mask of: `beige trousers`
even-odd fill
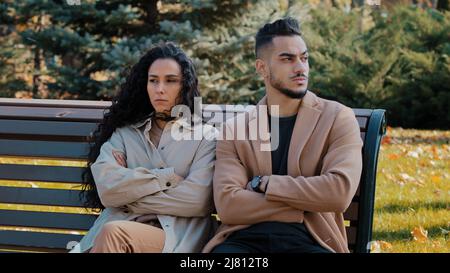
[[[90,253],[161,253],[164,247],[165,237],[165,233],[163,229],[150,225],[132,221],[112,221],[104,225],[102,229],[94,241],[94,245],[90,251]]]

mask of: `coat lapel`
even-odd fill
[[[313,92],[308,91],[303,99],[299,109],[292,135],[289,149],[288,160],[288,175],[295,177],[302,175],[300,168],[299,159],[305,145],[309,139],[317,123],[319,118],[322,111],[318,106],[318,102],[317,97]]]
[[[265,95],[251,112],[249,112],[249,125],[254,124],[257,128],[257,132],[254,132],[255,129],[249,127],[249,134],[251,130],[256,137],[256,139],[250,139],[250,140],[256,160],[256,164],[258,168],[256,175],[269,175],[272,173],[271,150],[266,148],[270,147],[270,139],[266,141],[262,141],[262,136],[267,136],[269,133],[269,127],[267,111],[267,100]],[[257,110],[261,109],[262,111]]]
[[[317,97],[313,92],[308,91],[303,99],[298,111],[298,113],[291,139],[288,156],[288,175],[295,177],[301,175],[299,161],[302,150],[309,139],[317,123],[322,111],[319,106]],[[258,169],[258,174],[263,175],[268,175],[272,174],[271,150],[263,149],[261,145],[270,145],[270,141],[262,141],[260,135],[258,134],[256,139],[250,141],[254,152]],[[260,124],[263,125],[261,130],[264,134],[268,133],[268,115],[263,112],[258,111],[258,107],[265,107],[267,112],[267,99],[265,95],[253,110],[249,112],[249,124],[253,123],[258,125],[258,130]]]

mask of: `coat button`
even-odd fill
[[[170,187],[172,185],[170,184],[172,183],[168,182],[166,184],[167,187]]]
[[[123,210],[124,213],[129,213],[129,210]]]
[[[159,167],[159,169],[164,169],[164,167]]]

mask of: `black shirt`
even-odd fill
[[[272,174],[279,175],[287,175],[287,170],[288,154],[290,143],[291,138],[297,115],[287,117],[279,117],[279,144],[276,150],[271,151],[272,163]],[[271,118],[269,115],[269,128],[272,133],[271,126]],[[274,135],[271,136],[274,137]]]

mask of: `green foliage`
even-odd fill
[[[68,5],[66,1],[50,0],[46,1],[34,0],[14,1],[8,0],[0,5],[0,32],[5,25],[10,30],[8,34],[0,34],[0,96],[13,96],[18,91],[32,92],[32,97],[41,98],[110,99],[116,92],[127,71],[152,44],[169,40],[178,43],[195,62],[199,76],[200,90],[205,103],[256,103],[264,94],[264,85],[254,68],[254,36],[258,28],[265,23],[289,15],[299,19],[311,55],[310,89],[323,97],[337,100],[351,107],[388,109],[388,122],[395,126],[426,128],[449,128],[449,50],[449,12],[405,7],[386,10],[368,7],[348,9],[309,5],[306,0],[287,1],[251,0],[242,1],[232,0],[170,0],[166,1],[146,0],[113,0],[105,1],[81,0],[79,5]]]
[[[334,9],[318,9],[310,11],[311,19],[304,23],[304,31],[311,53],[311,88],[324,97],[334,99],[352,107],[369,108],[387,108],[388,122],[393,126],[421,128],[439,128],[448,129],[450,125],[450,92],[449,87],[450,83],[449,40],[450,26],[449,13],[405,7],[399,7],[389,11],[373,10],[369,13],[355,9],[348,13]],[[369,27],[360,24],[369,21]]]

